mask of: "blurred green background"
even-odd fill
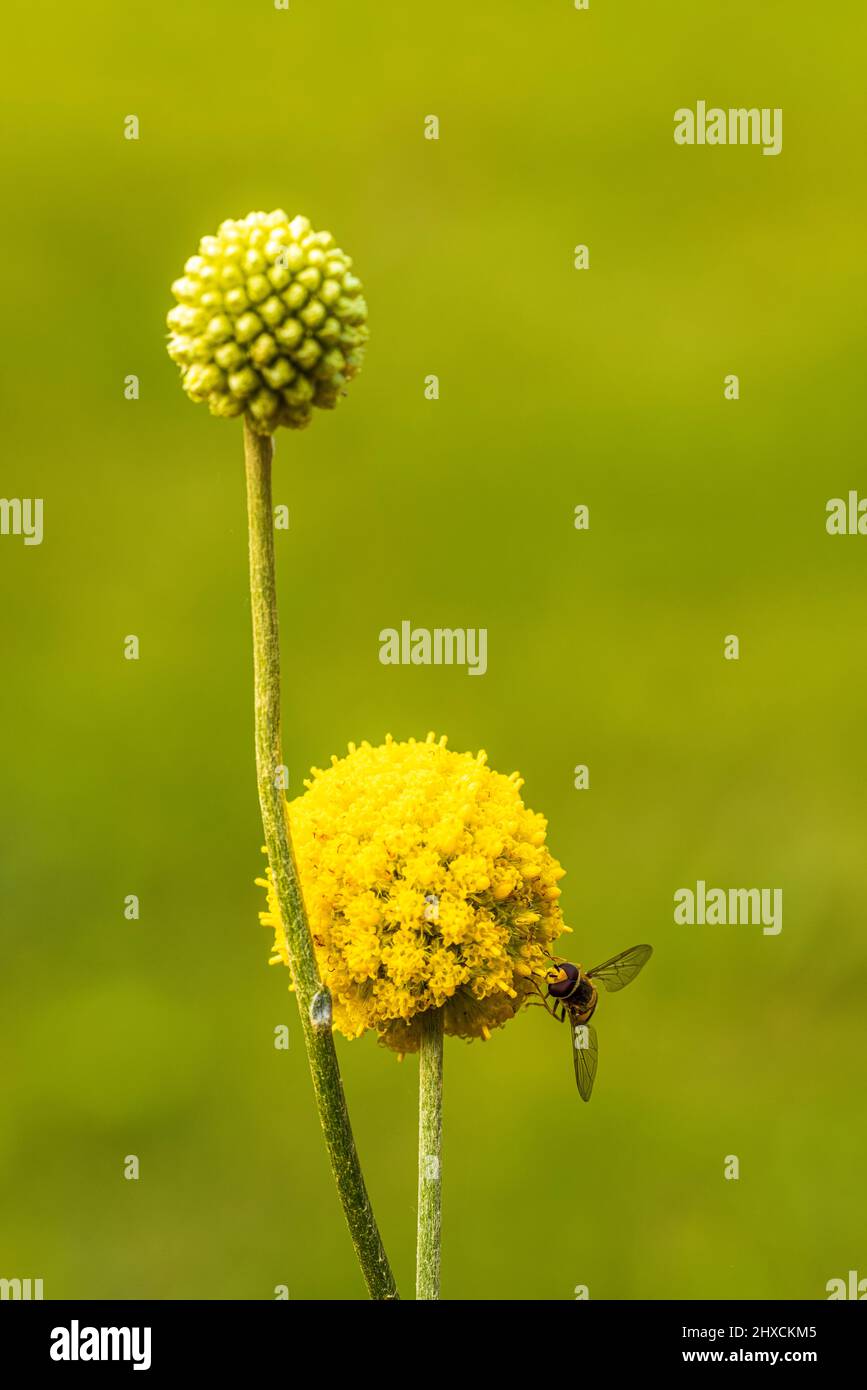
[[[456,750],[487,748],[492,767],[523,772],[527,803],[548,815],[574,957],[588,965],[644,938],[657,952],[638,984],[599,1006],[600,1066],[592,1104],[577,1100],[565,1031],[532,1009],[484,1045],[446,1044],[444,1297],[570,1299],[579,1283],[595,1298],[824,1298],[827,1280],[867,1266],[858,1208],[867,1153],[864,1099],[867,539],[826,535],[825,501],[867,484],[864,466],[863,7],[806,3],[557,3],[317,4],[57,4],[14,12],[2,106],[9,208],[2,224],[5,330],[3,495],[44,497],[45,543],[1,537],[3,670],[0,1276],[43,1277],[46,1297],[213,1298],[361,1298],[364,1292],[327,1169],[287,975],[266,966],[270,937],[257,923],[261,838],[254,782],[241,428],[189,403],[163,347],[170,281],[222,218],[282,206],[334,231],[366,284],[372,333],[366,369],[338,411],[277,442],[275,501],[290,505],[291,531],[277,534],[285,682],[285,748],[293,784],[352,739],[445,732]],[[338,1046],[366,1176],[403,1293],[412,1293],[417,1076],[368,1039]],[[489,628],[489,674],[379,665],[378,632],[407,618],[417,625]],[[697,102],[784,108],[783,153],[675,146],[672,113]],[[700,879],[716,885],[784,888],[783,931],[673,925],[673,892]],[[740,636],[740,662],[722,660],[725,634]],[[141,921],[123,919],[126,894],[141,895]],[[590,791],[573,790],[575,764],[590,765]],[[290,1025],[290,1052],[274,1051],[273,1028]],[[140,662],[122,659],[127,633],[140,636]],[[741,400],[722,399],[728,372],[740,375]],[[138,1184],[121,1176],[127,1153],[142,1161]],[[590,271],[572,267],[577,242],[590,245]],[[126,374],[140,375],[141,400],[124,400]],[[123,139],[125,115],[139,115],[141,140]],[[580,502],[592,508],[587,534],[571,524]],[[727,1154],[740,1156],[740,1181],[723,1180]],[[427,114],[441,119],[439,142],[422,138]],[[440,375],[440,401],[422,394],[429,373]]]

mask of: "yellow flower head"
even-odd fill
[[[564,929],[558,901],[563,870],[545,846],[546,820],[523,805],[519,775],[501,776],[486,766],[486,754],[453,753],[431,733],[425,741],[349,744],[349,754],[324,771],[314,768],[305,793],[287,806],[302,889],[321,974],[332,995],[335,1027],[352,1039],[373,1028],[382,1041],[400,1053],[418,1050],[420,1014],[432,1007],[443,1008],[446,1034],[481,1039],[513,1017],[550,965],[549,946]],[[286,941],[268,872],[268,909],[260,919],[275,931],[275,960],[288,964]]]

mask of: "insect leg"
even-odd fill
[[[552,1008],[548,1001],[549,1000],[536,981],[531,979],[530,983],[539,996],[538,1000],[533,999],[528,1001],[528,1003],[541,1003],[546,1010],[550,1014],[557,1019],[556,1006]]]

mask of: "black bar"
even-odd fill
[[[159,1381],[180,1372],[258,1375],[272,1370],[290,1380],[319,1348],[328,1361],[357,1358],[373,1373],[377,1335],[392,1335],[398,1325],[424,1338],[456,1315],[450,1307],[426,1305],[416,1313],[409,1304],[384,1308],[344,1303],[313,1304],[301,1302],[136,1302],[7,1301],[0,1303],[0,1367],[18,1366],[25,1376],[32,1370],[56,1377],[137,1374]],[[865,1325],[861,1315],[835,1301],[771,1302],[589,1302],[531,1305],[521,1321],[487,1303],[480,1326],[477,1313],[459,1350],[465,1366],[475,1341],[479,1361],[506,1356],[505,1370],[519,1351],[550,1361],[551,1372],[640,1370],[644,1374],[661,1375],[676,1367],[701,1371],[708,1366],[763,1366],[774,1370],[806,1367],[825,1375],[845,1370],[848,1376],[861,1362]],[[412,1360],[404,1362],[399,1379],[415,1379]],[[566,1368],[559,1361],[564,1345],[569,1348]]]

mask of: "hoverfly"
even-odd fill
[[[653,947],[642,943],[627,950],[585,972],[580,966],[562,960],[547,972],[547,997],[555,1002],[551,1008],[543,995],[544,1006],[562,1023],[568,1016],[570,1023],[570,1040],[578,1089],[583,1101],[589,1101],[595,1078],[598,1056],[598,1042],[596,1030],[590,1023],[598,1002],[597,981],[609,992],[621,990],[635,978],[651,956]]]

